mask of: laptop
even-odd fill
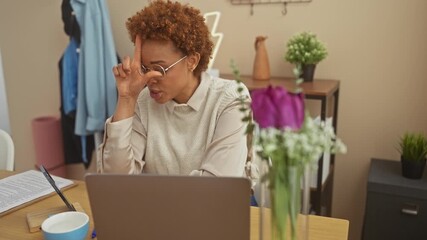
[[[250,181],[245,178],[217,177],[173,176],[148,175],[88,174],[85,178],[96,231],[98,240],[136,239],[151,240],[166,240],[170,239],[179,240],[201,239],[206,240],[249,240],[250,232]]]

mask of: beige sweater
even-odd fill
[[[178,104],[174,101],[170,101],[164,104],[158,104],[150,97],[148,89],[144,89],[139,96],[134,117],[111,123],[111,119],[106,120],[104,140],[98,151],[98,171],[107,172],[137,174],[142,172],[161,174],[233,176],[244,176],[244,170],[247,153],[245,130],[246,124],[241,121],[243,115],[239,110],[240,105],[237,99],[239,95],[236,81],[226,80],[213,77],[203,72],[200,85],[186,104]],[[249,95],[248,91],[244,86],[244,95]]]

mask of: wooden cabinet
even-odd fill
[[[410,240],[427,239],[427,174],[425,173],[423,178],[419,180],[408,179],[401,176],[401,165],[400,161],[396,161],[376,159],[372,159],[370,169],[367,186],[367,196],[363,232],[363,240],[376,240],[380,239],[395,240],[399,240],[406,239]]]
[[[320,118],[324,121],[328,116],[332,117],[332,124],[336,132],[337,129],[338,108],[339,98],[339,88],[340,82],[337,80],[332,80],[316,79],[312,82],[303,82],[300,86],[303,90],[306,99],[315,100],[320,104]],[[332,199],[334,164],[335,156],[331,154],[329,164],[329,170],[326,177],[324,177],[323,164],[323,157],[320,158],[317,176],[317,186],[311,190],[311,202],[312,210],[316,215],[331,216],[332,204]],[[273,77],[269,80],[255,80],[250,76],[241,75],[241,79],[250,91],[256,89],[269,87],[269,85],[276,86],[282,86],[287,89],[295,89],[295,78],[277,77]],[[222,75],[220,76],[226,79],[234,79],[234,75]]]

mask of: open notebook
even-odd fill
[[[41,172],[34,170],[30,170],[25,172],[20,173],[1,179],[0,180],[0,217],[27,205],[51,195],[55,192],[53,188]],[[76,184],[72,181],[61,177],[52,176],[56,184],[60,189],[73,186]]]
[[[195,239],[214,240],[249,240],[250,210],[250,183],[248,179],[242,178],[227,178],[180,176],[136,175],[91,174],[85,177],[98,240],[139,239],[162,240],[166,239],[183,240]]]

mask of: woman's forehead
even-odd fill
[[[172,41],[146,40],[144,40],[142,44],[141,53],[142,51],[142,59],[145,60],[151,60],[153,58],[167,59],[168,57],[172,57],[178,54],[180,54],[179,53],[176,48]]]
[[[144,50],[148,51],[153,50],[160,49],[164,51],[170,50],[171,51],[176,51],[176,48],[174,44],[171,40],[143,40],[142,45],[142,50]]]

